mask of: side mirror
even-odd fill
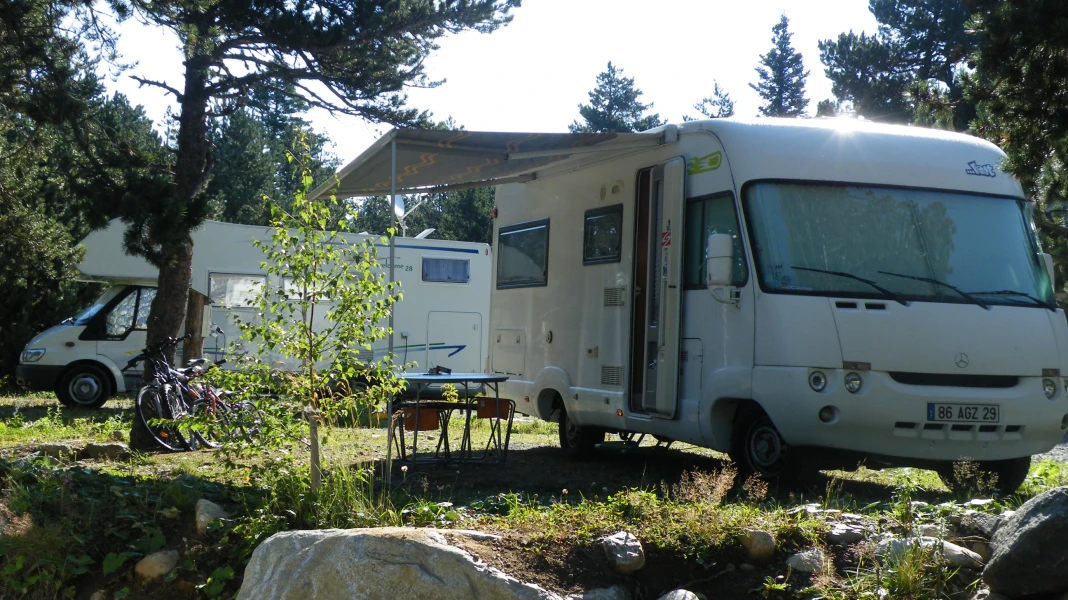
[[[734,247],[732,235],[715,233],[708,236],[706,248],[706,284],[709,288],[727,286],[731,285],[731,281],[734,262]]]
[[[1056,290],[1055,276],[1054,261],[1052,255],[1048,253],[1039,253],[1042,259],[1048,275],[1051,287],[1052,287]]]

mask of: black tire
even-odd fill
[[[136,420],[146,429],[158,448],[174,452],[190,449],[191,434],[181,432],[181,420],[185,415],[180,400],[172,396],[180,391],[149,385],[141,388],[136,399]]]
[[[225,404],[218,401],[212,411],[210,400],[202,400],[195,403],[193,407],[193,414],[198,417],[206,417],[207,424],[206,428],[194,430],[192,434],[198,447],[219,448],[231,434],[228,426],[227,408]]]
[[[975,463],[973,468],[956,469],[953,462],[948,462],[936,469],[944,485],[954,493],[967,494],[988,494],[995,489],[998,496],[1007,496],[1012,494],[1025,482],[1031,463],[1031,456],[1021,458],[992,461],[983,461]]]
[[[580,459],[589,457],[594,450],[596,445],[604,441],[606,433],[604,429],[593,427],[584,427],[576,426],[569,418],[565,409],[561,406],[559,424],[559,435],[560,445],[568,459]]]
[[[783,439],[768,416],[761,411],[752,411],[743,415],[736,421],[732,435],[730,456],[742,474],[755,474],[768,479],[777,479],[785,475],[790,465],[790,449]]]
[[[101,407],[112,394],[112,386],[109,378],[102,368],[89,364],[79,364],[73,366],[66,371],[60,379],[56,388],[56,395],[60,402],[66,407],[95,409]]]

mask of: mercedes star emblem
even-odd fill
[[[962,352],[956,354],[954,358],[954,362],[958,367],[963,369],[968,367],[970,361],[968,355]]]

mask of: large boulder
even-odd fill
[[[449,543],[447,536],[463,536],[465,532],[404,528],[295,531],[276,533],[256,548],[246,569],[238,600],[314,600],[394,598],[435,598],[443,600],[477,598],[481,600],[508,599],[555,600],[560,597],[532,584],[523,583],[476,559],[465,550]]]
[[[991,590],[1013,598],[1036,594],[1051,594],[1068,591],[1068,553],[1065,549],[1065,541],[1068,537],[1068,487],[1059,487],[1030,499],[996,529],[992,542],[993,555],[983,571],[983,580]]]

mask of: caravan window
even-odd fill
[[[423,257],[422,262],[422,281],[427,282],[468,283],[470,279],[470,259],[452,259]]]
[[[704,288],[705,284],[705,248],[708,236],[713,233],[728,233],[733,237],[735,262],[732,277],[732,285],[743,286],[747,280],[747,270],[733,195],[725,193],[688,200],[686,208],[686,226],[684,264],[684,285],[686,289]]]
[[[549,236],[549,219],[534,221],[500,228],[498,242],[497,289],[505,288],[539,286],[547,285],[548,248]]]
[[[138,304],[137,314],[134,326],[135,329],[147,329],[147,321],[151,309],[151,305],[157,293],[157,288],[140,288],[139,292],[140,296]]]
[[[211,273],[209,277],[209,297],[214,304],[229,308],[245,308],[249,307],[262,290],[266,280],[265,276]]]
[[[616,262],[620,262],[621,258],[622,227],[623,221],[623,204],[589,210],[585,212],[583,261],[583,265]]]

